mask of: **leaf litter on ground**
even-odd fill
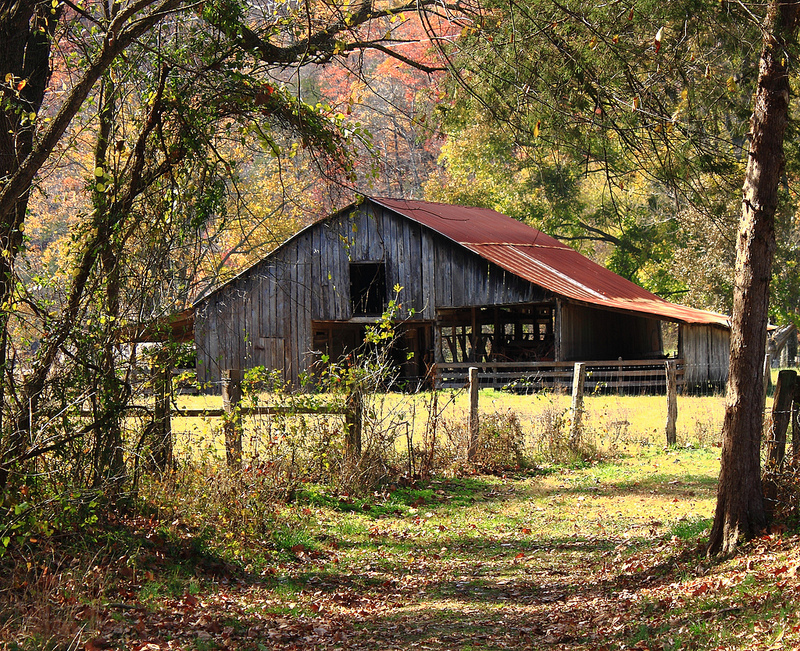
[[[800,649],[800,537],[776,531],[748,544],[738,557],[713,563],[704,558],[700,536],[711,520],[717,466],[712,452],[685,449],[556,472],[437,479],[425,485],[372,496],[370,510],[339,500],[306,500],[276,508],[269,526],[297,534],[282,547],[265,538],[259,548],[233,546],[223,534],[197,545],[196,531],[180,522],[131,517],[117,526],[126,531],[94,561],[95,580],[76,581],[77,567],[60,561],[57,541],[41,541],[27,552],[33,567],[8,569],[3,577],[1,633],[2,649],[59,648],[58,640],[68,640],[69,648],[151,651],[167,649],[365,649],[557,649],[670,651],[680,649]],[[48,607],[61,624],[45,621]]]

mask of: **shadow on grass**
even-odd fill
[[[551,488],[540,487],[531,491],[537,497],[546,497],[550,495],[578,495],[612,497],[637,497],[657,495],[676,497],[694,496],[698,493],[707,493],[710,497],[715,493],[718,481],[716,477],[701,475],[654,474],[644,478],[630,481],[593,481],[589,478],[572,481]]]
[[[513,496],[515,492],[504,489],[501,479],[489,476],[484,478],[460,478],[422,482],[414,482],[409,486],[392,485],[386,492],[361,497],[346,495],[317,486],[305,487],[295,495],[295,502],[318,508],[327,508],[340,513],[359,513],[375,519],[390,516],[403,515],[410,508],[424,507],[433,511],[442,508],[457,508],[471,505],[477,501],[501,501]],[[525,478],[544,475],[548,472],[532,470],[524,473]]]

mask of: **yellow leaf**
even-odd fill
[[[540,133],[541,121],[537,121],[534,127],[534,131],[533,134],[535,138],[538,138]]]
[[[736,81],[732,75],[726,80],[726,87],[729,93],[733,93],[737,92],[738,86]]]

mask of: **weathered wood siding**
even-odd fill
[[[720,385],[727,381],[729,368],[730,334],[728,330],[708,325],[695,325],[681,324],[680,329],[680,338],[679,357],[683,358],[685,362],[684,383],[693,385],[710,383]]]
[[[225,368],[248,368],[259,366],[282,370],[285,380],[297,382],[311,348],[310,312],[311,308],[310,274],[311,260],[310,234],[306,231],[293,241],[293,246],[281,248],[266,260],[245,272],[236,279],[208,297],[196,306],[195,338],[198,358],[198,380],[215,388]]]
[[[313,358],[312,321],[345,321],[352,318],[350,295],[350,262],[381,262],[385,264],[388,298],[394,297],[394,286],[402,287],[397,296],[403,307],[403,317],[413,308],[413,320],[434,321],[437,308],[515,304],[553,301],[550,293],[505,271],[435,232],[366,201],[357,210],[341,213],[305,229],[258,263],[196,305],[195,337],[198,354],[198,380],[216,386],[225,368],[248,368],[261,365],[283,370],[285,380],[296,383]]]
[[[621,358],[626,360],[644,359],[662,354],[662,343],[659,320],[655,319],[607,311],[562,302],[560,319],[561,335],[560,347],[561,361],[610,360]]]

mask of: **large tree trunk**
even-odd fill
[[[0,179],[4,182],[12,176],[20,160],[25,159],[33,149],[36,122],[51,75],[50,52],[54,30],[62,11],[62,4],[55,8],[45,0],[25,0],[0,7],[0,81],[4,84],[0,90],[0,98],[3,106],[0,110]],[[15,286],[14,261],[23,240],[21,227],[25,218],[29,197],[29,188],[24,188],[13,197],[8,211],[0,213],[0,305],[7,304]],[[10,312],[4,306],[0,310],[0,491],[6,486],[8,474],[7,460],[19,456],[29,431],[14,427],[9,429],[4,420],[6,377],[10,372],[8,368],[8,324]]]
[[[775,246],[774,216],[776,211],[778,190],[784,167],[783,140],[788,118],[789,90],[786,47],[795,37],[799,8],[795,3],[772,0],[769,5],[763,31],[764,39],[751,125],[751,140],[743,190],[742,215],[738,234],[730,360],[726,411],[723,425],[721,467],[715,516],[707,551],[712,554],[733,552],[740,538],[751,538],[764,529],[767,523],[761,482],[760,449],[763,409],[762,380],[768,318],[769,283]]]

